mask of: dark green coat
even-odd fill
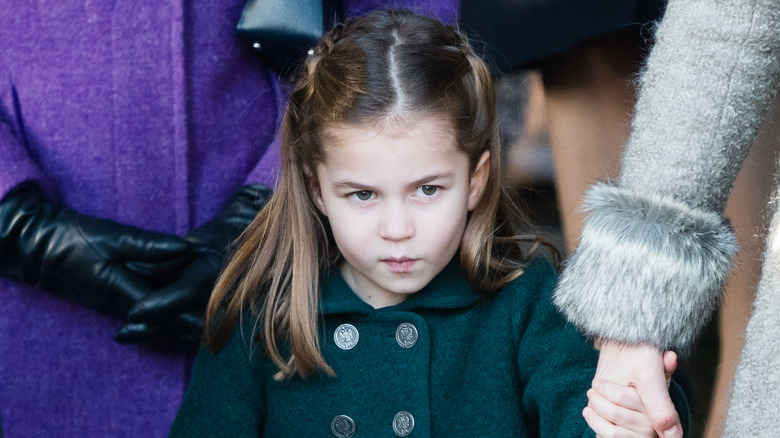
[[[556,280],[555,272],[544,261],[536,261],[513,284],[490,296],[478,295],[466,282],[458,265],[453,263],[422,290],[396,306],[374,309],[360,300],[338,274],[324,281],[322,293],[323,333],[320,344],[325,358],[338,376],[275,382],[271,376],[277,371],[270,360],[256,356],[250,360],[248,330],[237,331],[227,346],[216,356],[203,349],[196,362],[192,382],[174,424],[171,436],[362,437],[395,437],[408,432],[412,417],[414,425],[408,437],[570,437],[593,436],[581,415],[597,362],[597,352],[558,313],[549,299]],[[351,350],[338,348],[333,334],[341,324],[350,324],[357,330],[357,342]],[[348,330],[340,330],[341,340],[355,340]],[[415,345],[405,349],[401,344],[414,339],[415,328],[418,336]]]

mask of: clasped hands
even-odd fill
[[[588,392],[588,404],[582,411],[586,421],[599,437],[649,437],[682,438],[682,429],[679,416],[669,395],[669,386],[671,377],[677,366],[677,355],[671,351],[663,352],[651,345],[625,345],[615,342],[604,342],[599,346],[600,352],[598,365],[592,388]]]
[[[129,343],[163,340],[185,347],[198,345],[203,328],[203,314],[216,279],[226,261],[228,247],[241,233],[270,198],[271,191],[267,186],[251,185],[241,187],[223,210],[207,223],[191,231],[184,237],[150,231],[79,213],[51,202],[36,184],[24,183],[7,194],[0,203],[0,254],[0,275],[48,290],[80,305],[124,319],[124,323],[114,336],[118,342]]]
[[[198,344],[203,330],[203,316],[211,291],[220,272],[227,262],[227,248],[239,236],[269,199],[272,191],[267,187],[260,185],[243,186],[234,196],[230,203],[212,220],[186,234],[185,239],[196,250],[196,256],[183,266],[177,279],[165,287],[152,291],[136,302],[127,314],[125,324],[117,331],[115,338],[118,342],[129,343],[146,341],[167,334],[173,334],[184,344]]]

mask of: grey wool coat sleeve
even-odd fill
[[[737,173],[754,140],[777,88],[780,65],[780,3],[776,0],[670,0],[664,19],[657,28],[656,41],[640,78],[638,103],[624,157],[622,173],[617,183],[596,183],[586,195],[583,208],[590,211],[578,248],[568,261],[555,294],[555,303],[574,324],[588,336],[630,343],[649,343],[665,349],[687,349],[717,305],[737,247],[735,235],[722,214]]]

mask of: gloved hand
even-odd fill
[[[145,296],[173,273],[178,271],[192,256],[191,245],[181,237],[148,231],[81,214],[50,202],[42,190],[34,183],[22,183],[7,194],[0,204],[0,275],[37,286],[61,295],[79,304],[114,316],[123,317],[135,302]]]
[[[178,280],[168,286],[153,292],[136,304],[127,315],[126,322],[116,333],[115,338],[118,342],[129,343],[146,341],[160,336],[167,332],[185,343],[198,343],[203,330],[203,315],[217,277],[227,261],[227,249],[240,235],[270,198],[272,192],[269,187],[258,184],[241,187],[229,203],[215,218],[189,233],[185,238],[198,247],[199,256],[184,267]]]

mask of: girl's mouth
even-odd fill
[[[404,273],[410,271],[417,260],[415,259],[404,257],[399,258],[386,258],[381,260],[394,272],[397,273]]]

